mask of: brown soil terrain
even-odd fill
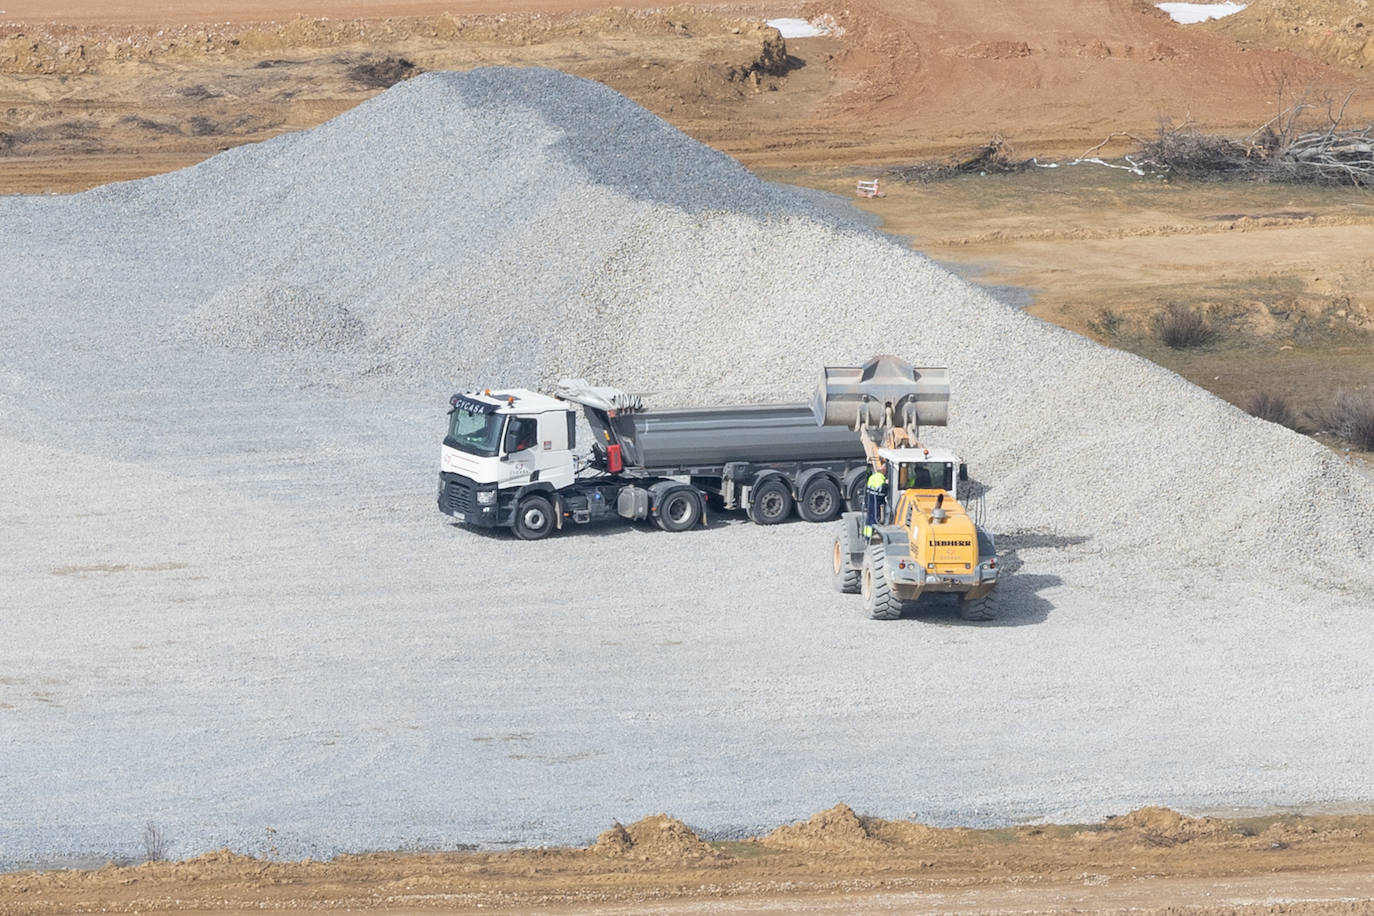
[[[319,123],[419,69],[465,69],[495,63],[551,66],[605,82],[703,141],[757,167],[780,167],[907,161],[1002,134],[1030,153],[1075,153],[1120,129],[1146,133],[1163,117],[1239,130],[1271,117],[1276,101],[1301,88],[1315,97],[1355,92],[1347,113],[1351,119],[1374,119],[1374,73],[1177,24],[1142,0],[1001,3],[990,0],[856,0],[835,11],[813,4],[736,3],[725,6],[652,8],[638,2],[603,11],[594,0],[549,0],[515,5],[478,0],[447,4],[378,1],[335,5],[319,0],[270,7],[258,2],[179,4],[175,11],[141,1],[40,3],[7,3],[0,18],[0,191],[70,190],[192,162],[232,145]],[[760,21],[769,15],[832,15],[843,34],[782,44]]]
[[[1300,3],[1281,0],[1254,0],[1242,12],[1207,24],[1206,28],[1216,34],[1234,40],[1243,47],[1289,50],[1314,59],[1347,67],[1364,68],[1374,64],[1374,16],[1365,0],[1304,0]]]
[[[757,840],[706,843],[680,822],[662,814],[609,830],[587,848],[343,856],[329,862],[279,862],[218,851],[182,862],[0,875],[0,914],[117,912],[225,914],[244,910],[371,911],[395,912],[684,913],[771,911],[894,912],[1072,912],[1345,914],[1374,909],[1374,818],[1366,816],[1190,818],[1164,808],[1146,808],[1095,825],[1018,827],[999,830],[937,829],[914,823],[862,817],[841,804],[799,824],[784,826]]]
[[[0,192],[67,191],[192,164],[225,148],[316,125],[421,70],[462,70],[496,64],[549,66],[596,79],[629,93],[663,116],[726,120],[726,110],[748,109],[786,67],[786,48],[776,32],[755,19],[684,9],[663,13],[614,10],[561,14],[344,20],[298,18],[286,23],[152,26],[69,25],[0,26]]]

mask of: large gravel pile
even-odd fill
[[[1192,807],[1374,801],[1366,776],[1374,738],[1367,714],[1374,643],[1374,480],[1307,439],[1249,417],[1156,367],[1027,318],[810,197],[766,184],[601,86],[547,71],[499,69],[419,77],[314,130],[231,151],[179,173],[63,198],[0,198],[0,509],[10,541],[1,561],[0,824],[0,865],[136,854],[144,822],[156,821],[180,856],[219,846],[288,856],[390,846],[588,841],[608,825],[664,809],[708,832],[758,830],[846,801],[864,813],[976,824],[1026,817],[1093,817],[1145,802]],[[824,528],[727,523],[680,536],[617,526],[526,544],[447,527],[432,504],[446,395],[465,384],[546,386],[568,374],[649,393],[652,404],[805,398],[823,365],[852,364],[878,350],[953,369],[953,424],[930,437],[959,445],[987,490],[986,513],[1007,554],[1003,620],[977,627],[940,612],[884,626],[828,590]]]

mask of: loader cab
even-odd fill
[[[880,449],[878,453],[884,460],[888,469],[889,491],[889,511],[894,510],[901,494],[907,490],[928,491],[944,491],[950,498],[959,499],[959,482],[967,480],[967,470],[953,450],[940,448],[919,447]]]

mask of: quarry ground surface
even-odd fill
[[[734,521],[670,544],[662,533],[623,528],[525,549],[442,526],[427,497],[435,398],[352,391],[282,412],[279,388],[216,404],[213,453],[176,466],[196,431],[173,431],[154,415],[197,418],[193,403],[151,385],[86,403],[104,445],[62,446],[58,416],[17,411],[6,422],[4,519],[26,542],[10,551],[6,600],[12,647],[0,710],[9,747],[33,733],[53,736],[2,784],[9,868],[26,864],[27,834],[70,843],[74,862],[138,858],[145,820],[164,825],[175,857],[222,836],[255,862],[215,853],[192,863],[0,879],[0,912],[277,908],[721,912],[798,908],[883,911],[1141,909],[1212,904],[1215,912],[1359,912],[1374,895],[1368,820],[1240,821],[1201,829],[1161,814],[1096,828],[888,836],[834,817],[791,846],[722,844],[709,854],[678,832],[641,848],[347,858],[330,865],[279,863],[367,836],[372,847],[426,845],[403,825],[434,822],[415,786],[443,786],[448,815],[484,846],[526,842],[667,808],[712,835],[761,828],[729,804],[748,796],[771,825],[834,802],[947,823],[1054,816],[1067,796],[1088,794],[1087,817],[1148,800],[1199,808],[1254,804],[1342,805],[1369,746],[1368,592],[1285,585],[1215,570],[1182,609],[1166,586],[1112,583],[1111,561],[1072,523],[1009,532],[1023,600],[998,627],[967,627],[937,614],[880,634],[825,592],[824,570],[805,565],[825,536],[799,523],[768,532]],[[1220,125],[1263,112],[1274,87],[1234,94],[1286,70],[1329,77],[1333,65],[1246,51],[1260,66],[1222,55],[1215,71],[1238,74],[1214,92],[1170,95],[1162,71],[1143,102],[1102,82],[1118,64],[1133,87],[1154,62],[1216,56],[1136,10],[1147,26],[1090,43],[1040,23],[956,19],[938,49],[910,45],[895,7],[856,5],[849,26],[867,45],[820,39],[788,44],[809,66],[749,78],[769,39],[750,32],[745,9],[564,22],[547,45],[531,23],[465,25],[473,44],[437,41],[438,21],[362,25],[367,42],[344,41],[334,25],[263,26],[247,43],[143,50],[94,67],[55,26],[51,51],[0,66],[12,155],[0,160],[3,191],[69,190],[189,164],[224,147],[315,124],[371,95],[393,56],[432,70],[497,62],[543,63],[600,79],[773,178],[850,193],[856,161],[873,167],[982,140],[990,125],[1063,153],[1187,103]],[[1104,299],[1122,302],[1125,336],[1151,307],[1171,298],[1220,307],[1234,321],[1233,352],[1146,354],[1235,401],[1271,373],[1288,379],[1290,397],[1315,400],[1313,366],[1331,370],[1330,386],[1368,385],[1368,201],[1329,192],[1146,185],[1081,172],[898,189],[866,207],[937,260],[974,271],[976,281],[1035,288],[1034,312],[1128,349],[1090,327]],[[63,9],[77,28],[121,29],[136,49],[170,21],[132,4]],[[995,98],[1001,77],[1049,59],[1024,86],[1072,66],[1087,91]],[[637,599],[630,607],[580,597],[570,607],[537,585],[550,568]],[[478,569],[494,550],[516,583],[463,585],[458,602],[434,578],[454,566]],[[697,622],[703,554],[721,596],[772,589],[787,598],[744,608],[710,598],[711,630]],[[22,392],[33,364],[58,358],[57,331],[25,340],[6,393]],[[332,501],[313,486],[359,449],[378,455],[343,477],[368,495]],[[358,4],[351,10],[299,7],[304,15],[438,16],[439,8]],[[836,756],[780,773],[768,746],[833,748]],[[886,88],[874,75],[907,58],[942,65]],[[868,778],[875,753],[916,760],[917,771]],[[1090,768],[1058,767],[1065,758],[1122,770],[1106,797]],[[84,746],[117,747],[132,720],[128,754],[80,763]],[[663,724],[687,721],[703,760]],[[988,694],[977,681],[999,668],[1018,672]],[[942,103],[920,94],[953,84],[967,91]],[[310,808],[329,809],[334,833],[320,835]],[[137,706],[130,720],[103,721],[102,708]],[[674,788],[656,802],[651,760]],[[57,404],[83,403],[42,373]],[[456,14],[493,15],[496,6],[444,6]],[[94,493],[69,463],[99,469]],[[663,568],[646,594],[634,571]],[[959,786],[1013,786],[983,799]],[[988,729],[951,741],[967,717]],[[894,737],[925,732],[932,752]],[[234,20],[281,14],[248,5]],[[103,796],[106,814],[74,825]],[[1109,612],[1081,595],[1114,595]],[[870,697],[871,680],[901,694]],[[581,15],[574,2],[543,9]],[[9,3],[4,20],[31,15]]]

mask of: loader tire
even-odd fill
[[[833,572],[833,583],[838,592],[845,594],[859,594],[861,587],[862,570],[849,568],[850,547],[847,530],[841,525],[841,531],[835,535],[832,558]]]
[[[959,605],[959,612],[962,619],[969,621],[989,621],[997,618],[997,614],[996,589],[979,598],[971,601],[961,601]]]
[[[886,555],[884,547],[881,543],[869,544],[862,571],[861,586],[865,609],[874,620],[894,620],[900,618],[904,603],[898,598],[893,590],[886,571]]]

